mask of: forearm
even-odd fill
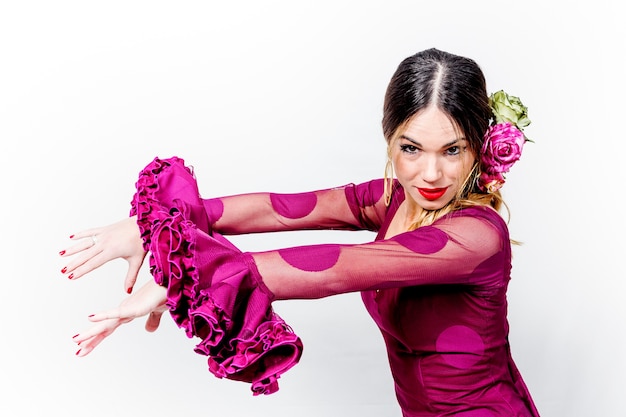
[[[173,210],[183,212],[185,217],[206,233],[239,234],[296,230],[331,229],[366,230],[377,231],[385,216],[386,208],[382,200],[382,181],[372,181],[358,185],[350,184],[336,188],[293,194],[263,193],[242,194],[218,198],[202,199],[192,170],[185,166],[182,159],[174,157],[167,159],[156,158],[141,171],[136,186],[137,190],[131,202],[131,215],[137,215],[144,239],[149,237],[151,225],[165,217]]]
[[[232,235],[237,234],[297,230],[328,229],[360,229],[358,221],[348,204],[344,187],[296,194],[261,193],[245,194],[204,200],[204,205],[212,224],[213,230],[219,233]]]
[[[271,293],[278,299],[320,298],[343,293],[379,289],[426,285],[465,285],[490,287],[501,285],[502,276],[510,262],[510,251],[505,247],[509,240],[488,222],[466,217],[446,220],[440,227],[424,227],[398,235],[390,239],[355,245],[330,244],[303,246],[263,252],[250,253],[259,276]]]

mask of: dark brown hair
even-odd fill
[[[478,160],[480,156],[485,134],[489,126],[492,113],[486,88],[486,82],[482,70],[474,60],[432,48],[417,53],[404,59],[400,64],[391,79],[385,95],[382,124],[384,136],[390,146],[409,119],[421,110],[433,104],[449,117],[452,123],[466,139],[471,150]],[[425,210],[420,218],[413,227],[429,224],[446,213],[450,211],[473,205],[488,205],[499,211],[504,203],[500,192],[486,193],[478,188],[476,181],[481,172],[479,164],[475,163],[468,177],[455,198],[444,208],[432,211]]]
[[[432,48],[419,52],[403,60],[392,77],[385,94],[382,124],[385,138],[389,144],[398,129],[414,115],[431,104],[433,104],[450,117],[452,122],[461,130],[475,155],[479,155],[483,141],[483,135],[487,130],[491,113],[484,75],[477,63],[471,59]]]

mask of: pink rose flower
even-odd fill
[[[519,160],[526,139],[522,131],[509,122],[505,122],[496,124],[490,127],[485,134],[485,139],[481,153],[481,159],[483,172],[494,174],[497,173],[501,174],[508,172],[514,163]]]
[[[489,193],[493,193],[499,190],[504,184],[505,180],[503,175],[499,173],[492,174],[482,172],[478,182],[481,189]]]

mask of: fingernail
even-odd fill
[[[70,279],[73,279],[74,275],[73,273],[69,275],[68,278],[68,279],[72,280]]]
[[[62,272],[63,274],[67,272],[67,267],[65,267],[61,270],[61,274]]]
[[[79,349],[75,354],[75,355],[79,355],[82,349]]]
[[[59,252],[59,255],[62,256],[67,252],[64,250],[63,250]]]
[[[73,235],[70,235],[69,239],[70,237],[70,239],[74,238],[75,235],[71,234]]]
[[[90,318],[94,316],[96,314],[90,314],[88,317]]]
[[[74,334],[76,335],[72,336],[72,339],[76,338],[76,337],[80,335],[78,334]]]
[[[132,288],[133,287],[129,288],[126,290],[127,294],[131,294],[132,292]]]

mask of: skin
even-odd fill
[[[452,201],[470,172],[476,158],[470,150],[467,142],[446,114],[432,105],[410,118],[404,131],[391,145],[391,157],[397,179],[405,191],[405,199],[391,223],[387,237],[407,231],[423,210],[433,210],[442,208]]]
[[[162,315],[167,309],[165,304],[166,298],[166,288],[158,285],[151,279],[137,291],[123,301],[118,307],[106,311],[91,315],[87,318],[94,324],[89,329],[74,336],[73,341],[78,344],[79,349],[75,354],[81,357],[88,354],[107,337],[111,335],[117,328],[123,324],[130,322],[136,318],[147,316],[145,328],[148,332],[153,332],[158,329]]]
[[[130,217],[108,226],[84,230],[72,235],[70,239],[76,243],[58,253],[63,259],[68,258],[67,264],[60,271],[70,279],[76,280],[114,259],[124,258],[129,264],[124,284],[125,291],[130,294],[136,282],[138,274],[146,255],[142,243],[136,217]],[[150,280],[137,291],[127,298],[116,308],[90,315],[87,319],[94,324],[89,329],[73,336],[73,341],[79,346],[76,356],[85,356],[95,349],[105,338],[109,336],[121,325],[140,317],[147,316],[145,327],[147,331],[153,332],[158,328],[162,315],[167,309],[165,305],[167,290]],[[92,240],[91,236],[96,236],[96,242]]]
[[[131,292],[146,254],[143,248],[140,232],[137,226],[137,217],[133,216],[107,226],[83,230],[73,235],[69,238],[76,243],[58,253],[65,258],[75,255],[77,256],[69,261],[60,271],[72,280],[77,279],[103,265],[111,260],[119,258],[125,259],[129,265],[128,271],[124,283],[127,294]],[[96,243],[90,238],[96,235]]]
[[[467,144],[447,115],[434,106],[430,106],[412,117],[408,122],[402,135],[391,144],[391,157],[396,175],[406,194],[405,199],[392,220],[387,237],[407,231],[422,210],[440,209],[452,200],[470,171],[475,159]],[[59,252],[62,258],[72,257],[61,271],[70,279],[77,279],[114,259],[121,258],[126,260],[129,266],[125,281],[126,292],[131,293],[146,255],[141,240],[135,217],[131,217],[108,226],[81,231],[70,238],[77,243]],[[85,356],[120,326],[142,316],[147,316],[145,328],[152,333],[158,328],[162,315],[166,310],[166,289],[150,280],[137,291],[127,298],[116,308],[90,315],[88,319],[93,323],[89,329],[74,336],[73,340],[79,347],[76,355]]]

